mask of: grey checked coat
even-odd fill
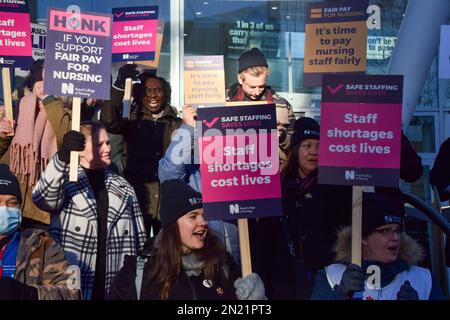
[[[78,182],[69,182],[69,165],[59,160],[56,154],[49,163],[33,191],[33,200],[38,207],[52,214],[50,233],[62,247],[66,256],[71,263],[79,266],[81,271],[81,287],[84,299],[90,299],[92,293],[97,254],[97,210],[95,196],[83,169],[79,165],[78,172]],[[109,205],[107,222],[108,226],[106,252],[106,284],[105,293],[107,293],[117,272],[122,268],[125,255],[135,255],[143,248],[146,238],[142,215],[133,189],[126,180],[106,168],[105,173],[105,183],[108,193]]]

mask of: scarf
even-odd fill
[[[231,101],[252,101],[251,99],[247,97],[241,85],[239,85],[236,91],[232,98],[231,96]],[[264,93],[261,97],[260,100],[260,101],[265,100],[268,102],[266,103],[274,103],[274,101],[272,96],[272,92],[267,86]]]
[[[19,113],[16,130],[12,143],[10,157],[11,171],[17,176],[22,174],[22,184],[26,175],[30,175],[29,185],[34,186],[51,158],[57,151],[57,146],[56,137],[48,120],[45,108],[39,111],[36,106],[37,98],[34,93],[30,93],[21,99],[19,107]]]
[[[314,186],[318,184],[318,171],[316,170],[309,175],[303,178],[298,175],[293,179],[286,179],[285,184],[285,191],[287,195],[296,196],[301,196],[309,192]]]
[[[188,277],[193,276],[197,276],[201,274],[203,265],[203,261],[194,253],[189,253],[191,254],[182,256],[182,262],[183,268]]]

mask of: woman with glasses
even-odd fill
[[[351,258],[351,227],[347,227],[339,233],[335,249],[337,263],[328,266],[319,272],[311,299],[318,300],[342,300],[346,299],[381,300],[440,300],[444,298],[442,292],[433,279],[430,270],[417,266],[423,256],[422,250],[418,243],[402,231],[402,217],[387,199],[377,193],[365,193],[363,199],[362,242],[362,267],[350,263]]]

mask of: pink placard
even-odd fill
[[[31,56],[32,52],[30,31],[30,21],[29,14],[24,13],[4,12],[0,12],[0,20],[4,22],[0,29],[3,30],[0,34],[0,55],[17,56]]]
[[[319,166],[342,167],[391,168],[399,168],[400,156],[401,127],[397,124],[401,123],[401,116],[402,104],[349,103],[323,102],[321,112],[327,116],[321,118],[320,151]]]
[[[157,26],[158,20],[132,20],[130,21],[115,21],[113,24],[113,32],[112,53],[127,53],[142,52],[155,51],[156,45]]]

